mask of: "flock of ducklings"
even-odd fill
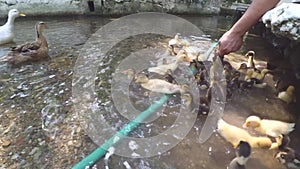
[[[0,61],[10,63],[8,64],[14,65],[18,65],[25,62],[36,61],[50,58],[48,54],[49,50],[48,44],[46,39],[43,35],[43,31],[47,28],[47,25],[43,22],[38,22],[35,26],[36,33],[36,37],[35,41],[23,44],[16,47],[12,47],[11,51],[8,55],[1,57]],[[17,17],[21,16],[25,16],[26,15],[21,13],[16,9],[11,9],[8,13],[8,17],[7,21],[4,25],[0,27],[0,45],[1,45],[13,42],[15,37],[14,32],[14,22]]]
[[[249,116],[242,127],[247,128],[251,128],[265,135],[257,137],[250,134],[245,129],[229,124],[222,119],[218,121],[217,130],[219,134],[236,148],[236,157],[231,162],[228,167],[230,169],[237,169],[244,168],[247,161],[251,154],[251,148],[262,148],[277,149],[275,157],[281,163],[285,165],[289,168],[300,168],[300,155],[293,149],[289,146],[289,139],[288,134],[294,130],[295,123],[288,123],[274,120],[262,119],[256,116]],[[189,86],[185,84],[181,85],[177,84],[172,74],[183,62],[187,62],[192,72],[200,90],[207,90],[205,96],[200,99],[200,106],[199,110],[203,113],[208,113],[211,96],[211,90],[212,83],[209,79],[207,70],[203,62],[213,62],[208,61],[202,56],[200,56],[196,46],[193,46],[192,42],[185,38],[181,37],[177,34],[174,38],[169,41],[168,48],[170,55],[174,55],[175,60],[169,64],[164,59],[162,64],[155,67],[150,67],[147,72],[155,73],[163,76],[165,79],[149,79],[146,74],[139,74],[135,75],[135,82],[140,84],[144,88],[153,92],[168,94],[181,93],[187,105],[192,104],[192,97],[189,93]],[[249,51],[245,56],[249,58],[247,63],[242,63],[237,70],[232,67],[230,63],[222,59],[227,86],[227,95],[230,96],[233,90],[254,87],[262,88],[267,87],[263,80],[266,74],[272,72],[266,67],[259,70],[255,65],[254,58],[255,52]],[[42,59],[49,58],[48,52],[49,50],[47,41],[43,34],[43,30],[48,26],[43,22],[39,22],[35,25],[36,33],[36,41],[28,43],[12,48],[10,53],[6,56],[2,57],[1,61],[10,63],[14,65],[29,61],[36,61]],[[19,16],[25,16],[24,14],[20,14],[18,10],[13,9],[8,12],[8,19],[6,24],[0,27],[0,45],[14,41],[14,20]],[[290,85],[286,91],[279,92],[277,97],[288,104],[295,101],[294,93],[295,87]],[[276,138],[276,143],[271,141],[270,137]]]
[[[238,169],[245,168],[245,165],[251,154],[251,148],[266,148],[272,150],[276,149],[277,151],[274,157],[281,163],[287,166],[287,168],[300,168],[300,156],[295,150],[288,146],[289,138],[288,134],[294,130],[295,124],[276,120],[262,119],[257,116],[249,116],[241,128],[230,124],[221,119],[218,121],[217,132],[236,149],[236,157],[231,162],[228,167],[230,169]],[[161,79],[149,79],[146,74],[137,74],[135,82],[139,83],[142,87],[151,91],[168,94],[177,93],[181,93],[188,104],[192,103],[190,94],[188,94],[189,89],[187,85],[183,85],[173,84],[174,78],[172,78],[172,73],[181,65],[179,63],[188,62],[200,90],[206,90],[206,95],[200,99],[200,104],[199,111],[205,114],[209,111],[209,107],[211,96],[212,79],[209,80],[207,70],[204,64],[206,61],[197,56],[197,51],[191,54],[186,50],[191,43],[187,39],[181,40],[177,34],[175,37],[169,41],[168,51],[171,55],[175,55],[176,59],[175,62],[169,63],[164,63],[158,66],[149,68],[148,72],[156,73],[169,78]],[[224,73],[227,84],[227,95],[231,95],[233,90],[255,87],[260,88],[264,88],[268,85],[264,81],[264,77],[269,73],[273,72],[266,67],[259,69],[255,66],[254,58],[255,54],[254,51],[249,51],[245,56],[249,58],[247,63],[242,63],[237,70],[232,67],[230,63],[222,59],[224,69]],[[289,104],[295,101],[294,93],[295,89],[291,84],[286,91],[279,92],[277,98]],[[252,129],[266,136],[255,136],[250,134],[245,128]],[[276,138],[274,143],[271,138]],[[212,66],[209,68],[212,68],[214,63],[211,62]]]

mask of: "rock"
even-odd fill
[[[11,141],[4,139],[0,142],[2,142],[2,147],[8,147],[11,143]]]
[[[288,38],[292,40],[300,42],[300,4],[292,3],[282,3],[282,4],[273,9],[269,11],[264,15],[262,19],[266,26],[267,27],[271,28],[271,31],[275,34],[283,36]]]

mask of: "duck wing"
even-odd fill
[[[36,42],[27,43],[20,45],[14,48],[12,48],[12,51],[21,52],[19,53],[23,52],[26,52],[34,50],[38,50],[40,48],[41,44],[35,41]]]

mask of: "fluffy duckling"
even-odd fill
[[[182,103],[188,108],[190,108],[192,104],[192,100],[193,102],[191,94],[187,93],[184,93],[182,96]]]
[[[21,13],[16,9],[11,9],[8,13],[8,17],[7,21],[4,25],[0,27],[0,45],[11,42],[13,42],[14,38],[14,21],[17,17],[21,16],[25,16],[26,15]]]
[[[140,84],[142,87],[148,90],[155,92],[167,94],[182,93],[186,93],[189,89],[190,88],[186,85],[180,85],[172,84],[163,80],[159,79],[148,79],[148,77],[144,74],[141,74],[137,75],[135,82]]]
[[[267,73],[270,73],[270,70],[266,69],[263,69],[260,73],[252,69],[248,69],[246,73],[245,80],[246,81],[250,81],[251,79],[255,79],[261,81],[263,81],[264,78]]]
[[[275,158],[282,164],[284,165],[289,169],[300,169],[300,154],[298,153],[293,149],[289,148],[288,150],[284,151],[280,151],[275,154]]]
[[[177,54],[177,58],[175,62],[168,64],[160,65],[155,67],[151,67],[147,69],[149,70],[147,71],[157,73],[161,75],[166,75],[167,71],[170,70],[173,72],[176,70],[180,63],[185,62],[183,61],[190,62],[190,60],[186,54],[184,50],[182,50]]]
[[[42,35],[43,30],[47,28],[46,24],[43,22],[38,22],[35,27],[36,29],[36,40],[33,42],[24,44],[12,49],[12,51],[8,55],[3,57],[2,61],[15,65],[28,61],[36,61],[42,59],[49,58],[48,51],[49,51],[48,44],[46,38]]]
[[[293,148],[289,147],[290,140],[289,136],[285,135],[280,135],[280,136],[276,138],[276,140],[279,146],[276,148],[278,148],[278,152],[276,152],[274,156],[280,163],[284,165],[288,168],[299,169],[300,167],[300,156]]]
[[[273,145],[269,148],[270,150],[275,149],[279,149],[277,150],[282,151],[286,149],[289,145],[290,141],[290,137],[287,135],[279,135],[279,136],[275,138],[276,142],[272,144]]]
[[[291,85],[286,89],[286,91],[279,92],[278,97],[279,99],[287,103],[288,104],[289,104],[294,101],[295,101],[294,90],[295,92],[295,87]]]
[[[248,57],[247,67],[250,68],[254,68],[255,69],[254,57],[255,53],[254,51],[248,51],[246,55],[244,56]]]
[[[245,169],[245,165],[249,158],[251,154],[251,147],[248,143],[244,141],[240,141],[239,144],[236,149],[235,154],[236,152],[236,157],[232,160],[227,168],[228,169]]]
[[[237,147],[240,142],[241,141],[245,141],[249,143],[252,148],[270,148],[272,144],[272,142],[270,138],[266,137],[258,137],[252,136],[245,130],[227,123],[223,120],[221,118],[218,122],[218,126],[217,130],[223,138],[229,142],[235,147]]]
[[[249,116],[243,125],[243,127],[248,128],[246,127],[252,128],[257,131],[263,134],[265,134],[272,137],[277,137],[282,134],[287,134],[294,130],[295,124],[296,123],[288,123],[276,120],[262,119],[260,117],[256,116]]]

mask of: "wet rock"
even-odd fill
[[[1,142],[2,147],[6,147],[10,146],[11,142],[11,141],[4,139],[2,139]]]
[[[264,15],[262,19],[264,23],[265,23],[267,27],[271,28],[272,32],[275,34],[290,38],[292,40],[294,40],[300,42],[300,28],[299,30],[300,24],[300,14],[299,7],[300,9],[300,4],[290,3],[284,3],[269,11]]]

